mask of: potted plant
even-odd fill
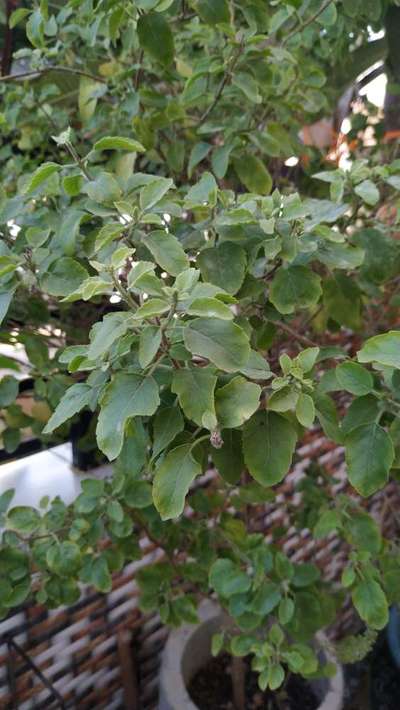
[[[383,164],[380,145],[365,159],[354,160],[349,170],[325,166],[312,178],[305,171],[295,186],[277,169],[272,177],[265,164],[265,145],[284,158],[299,144],[290,125],[287,132],[276,123],[307,98],[306,113],[315,116],[333,96],[322,91],[324,59],[349,12],[328,2],[315,14],[304,6],[300,22],[293,2],[284,3],[283,15],[275,7],[236,12],[233,3],[162,3],[142,1],[132,10],[118,3],[96,8],[71,2],[51,16],[45,2],[33,11],[19,8],[12,22],[26,21],[34,81],[47,80],[36,88],[54,125],[43,149],[46,160],[11,159],[22,170],[4,198],[0,218],[5,237],[0,258],[1,300],[4,316],[31,294],[47,308],[44,322],[12,324],[15,339],[47,337],[47,320],[58,321],[57,337],[34,384],[39,396],[58,391],[41,435],[51,437],[81,412],[90,412],[98,449],[113,465],[108,480],[87,479],[73,505],[43,499],[41,509],[12,506],[12,490],[0,497],[2,524],[0,608],[3,615],[32,595],[50,608],[78,601],[81,582],[107,593],[112,587],[112,573],[140,555],[139,536],[145,535],[164,552],[163,560],[139,571],[142,610],[158,612],[166,625],[197,624],[199,600],[215,598],[231,621],[213,636],[213,651],[249,658],[261,691],[280,691],[289,672],[309,679],[338,677],[328,649],[315,644],[318,633],[334,622],[349,597],[367,628],[382,629],[387,623],[389,603],[398,595],[399,552],[361,502],[382,489],[398,469],[400,391],[398,383],[400,333],[393,314],[400,260],[400,245],[376,217],[377,203],[397,194],[400,168],[397,160]],[[254,526],[256,511],[272,503],[294,459],[297,443],[318,424],[332,444],[345,447],[348,480],[354,495],[337,494],[336,481],[315,467],[300,481],[302,508],[286,508],[290,526],[309,529],[317,540],[334,534],[350,547],[340,582],[326,579],[317,561],[295,562],[285,548],[285,531],[275,529],[270,540]],[[78,77],[82,125],[57,127],[52,101],[57,71]],[[71,315],[89,303],[95,320],[80,339],[68,339]],[[325,50],[312,55],[313,87],[304,66],[309,30]],[[7,112],[26,90],[12,77],[5,78]],[[258,113],[279,84],[275,122]],[[243,703],[243,665],[235,661],[236,704]],[[94,71],[97,47],[107,46],[111,56]],[[89,46],[84,67],[75,61],[83,37]],[[67,41],[66,64],[54,63],[64,36]],[[204,41],[216,63],[212,72],[204,64]],[[159,75],[161,85],[150,90],[143,79]],[[61,120],[73,113],[67,106],[60,110]],[[10,220],[19,227],[18,235],[10,232]],[[321,21],[333,30],[321,34]],[[135,65],[134,88],[129,70]],[[300,63],[295,71],[291,51]],[[274,43],[265,45],[266,31]]]

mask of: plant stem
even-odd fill
[[[107,81],[101,77],[92,74],[83,70],[55,65],[56,66],[51,66],[41,69],[31,70],[17,74],[9,74],[0,77],[0,82],[7,82],[27,78],[37,77],[39,75],[43,75],[47,73],[56,71],[66,73],[68,73],[89,78],[100,83],[107,84]]]
[[[85,177],[90,181],[92,178],[85,165],[84,162],[77,152],[74,146],[69,142],[65,143],[66,148],[82,172]]]
[[[228,62],[228,66],[220,83],[218,87],[213,101],[200,118],[200,119],[197,125],[200,126],[204,123],[210,114],[214,109],[218,103],[229,80],[231,78],[232,72],[242,52],[243,48],[242,43],[240,46],[232,56]]]
[[[319,347],[318,343],[303,335],[299,333],[295,330],[286,324],[280,321],[272,321],[277,327],[291,335],[292,337],[310,347]]]
[[[232,685],[233,699],[235,710],[246,710],[246,701],[245,678],[246,672],[244,659],[240,657],[232,657]]]
[[[298,33],[302,31],[316,20],[333,2],[336,2],[336,0],[326,0],[326,2],[322,4],[318,11],[313,14],[310,18],[298,26],[293,29],[282,41],[282,47],[294,36]]]

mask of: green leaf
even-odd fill
[[[251,350],[250,355],[245,367],[240,368],[240,372],[250,379],[259,380],[263,381],[271,378],[272,376],[268,363],[262,356],[259,352]]]
[[[376,421],[379,413],[379,401],[374,395],[367,395],[353,400],[344,417],[341,424],[341,429],[344,434],[348,434],[352,430],[363,424],[368,424]]]
[[[27,17],[31,12],[31,10],[26,8],[18,8],[12,12],[9,21],[9,25],[10,29],[13,29],[19,22]]]
[[[313,400],[310,395],[301,393],[297,401],[296,408],[296,416],[301,425],[307,428],[309,428],[313,425],[315,417],[315,408]]]
[[[107,516],[112,520],[118,523],[122,522],[124,518],[124,512],[122,507],[120,503],[116,500],[112,500],[108,502],[106,510]]]
[[[234,315],[230,308],[216,298],[199,298],[193,300],[187,310],[187,314],[214,318],[219,318],[223,320],[233,320]]]
[[[212,167],[214,173],[218,179],[222,180],[225,176],[229,166],[229,162],[231,153],[233,149],[233,144],[225,144],[225,145],[216,147],[213,151],[211,159]]]
[[[181,515],[183,511],[185,503],[185,499],[191,484],[196,477],[201,474],[201,466],[193,457],[191,451],[193,446],[189,444],[184,444],[170,451],[157,469],[155,475],[153,485],[153,498],[154,504],[160,514],[162,520],[167,520],[175,518]]]
[[[98,95],[102,88],[102,84],[89,77],[81,75],[79,82],[79,88],[78,101],[79,115],[83,123],[85,124],[90,121],[94,114],[96,109],[98,99]],[[70,141],[69,128],[67,134],[66,130],[57,137],[57,143],[64,144]]]
[[[171,65],[174,57],[174,41],[172,32],[164,16],[155,12],[141,15],[137,25],[137,30],[140,44],[143,50],[148,53],[151,57],[165,66]]]
[[[357,329],[361,327],[361,293],[356,283],[349,277],[341,273],[337,273],[333,278],[324,280],[323,285],[323,303],[327,313],[330,318],[339,324],[353,329]]]
[[[5,513],[7,510],[15,493],[15,489],[9,489],[0,495],[0,515]]]
[[[138,318],[151,318],[165,313],[170,310],[170,303],[162,299],[158,298],[148,299],[136,312],[135,315]]]
[[[143,242],[153,256],[155,260],[165,271],[174,276],[178,276],[178,274],[189,267],[189,260],[177,238],[169,233],[161,231],[155,231],[145,236]]]
[[[369,394],[373,388],[374,384],[372,374],[360,365],[354,362],[344,362],[337,366],[336,371],[336,376],[338,381],[342,388],[354,395],[361,396]]]
[[[81,189],[83,182],[83,177],[80,175],[68,175],[63,178],[62,181],[63,188],[68,196],[74,197],[80,194]]]
[[[379,630],[384,628],[388,622],[388,604],[384,593],[380,585],[375,581],[371,579],[367,579],[359,582],[352,592],[352,599],[357,611],[362,619],[371,627]]]
[[[120,312],[110,313],[105,316],[102,321],[98,321],[93,327],[90,333],[90,346],[87,353],[90,360],[96,361],[106,353],[117,339],[123,336],[129,328],[130,324],[126,312],[122,311]]]
[[[105,556],[102,555],[93,560],[90,571],[89,582],[94,586],[97,591],[104,593],[111,591],[112,585],[112,579],[110,574]]]
[[[184,340],[186,348],[193,354],[201,356],[208,359],[220,369],[229,372],[234,372],[245,366],[251,353],[248,339],[244,331],[238,326],[232,322],[206,318],[197,318],[184,329]]]
[[[107,150],[121,150],[131,152],[145,152],[144,146],[139,142],[133,139],[125,137],[117,136],[105,136],[94,144],[94,150],[98,151]]]
[[[149,210],[156,205],[173,186],[173,180],[161,177],[149,181],[140,191],[140,206],[142,210]]]
[[[362,363],[374,362],[391,367],[400,368],[400,331],[390,331],[384,334],[375,336],[367,340],[361,350],[357,354],[358,361]]]
[[[218,389],[215,396],[215,401],[217,417],[222,429],[226,428],[229,429],[240,426],[251,417],[258,408],[262,389],[256,384],[247,382],[243,377],[238,376],[231,380],[228,384],[223,387]]]
[[[191,209],[208,205],[212,207],[216,205],[218,187],[214,176],[208,172],[204,172],[199,182],[192,186],[188,192],[184,200],[184,205],[187,209]]]
[[[52,432],[77,413],[90,404],[92,397],[92,388],[88,385],[84,383],[76,383],[70,387],[64,394],[51,417],[43,430],[43,434],[48,434]]]
[[[369,552],[373,555],[378,555],[382,546],[382,539],[379,528],[377,524],[371,515],[365,512],[359,512],[351,515],[346,521],[346,534],[351,545],[361,550]]]
[[[219,596],[228,599],[233,595],[242,594],[248,591],[251,585],[251,577],[243,571],[239,566],[229,559],[217,559],[211,566],[209,574],[209,583]]]
[[[149,325],[142,330],[139,343],[139,352],[138,356],[139,362],[142,368],[146,368],[153,360],[159,349],[161,344],[162,336],[160,327]]]
[[[253,478],[263,485],[270,486],[280,482],[288,471],[291,463],[296,444],[296,433],[291,424],[279,414],[263,411],[254,415],[250,421],[245,424],[243,435],[243,446],[245,462]]]
[[[6,407],[13,403],[16,399],[18,395],[19,389],[19,385],[17,379],[10,375],[7,375],[0,379],[0,407]]]
[[[52,162],[42,164],[39,168],[37,168],[25,186],[24,193],[29,194],[34,191],[44,182],[52,175],[60,170],[61,166],[57,164]]]
[[[26,506],[18,506],[9,510],[6,519],[6,525],[7,529],[16,531],[20,533],[29,535],[36,531],[40,526],[41,522],[41,518],[38,512],[33,508]]]
[[[328,438],[337,443],[341,443],[341,439],[342,439],[338,424],[338,415],[334,401],[327,395],[317,393],[314,399],[317,415],[324,432]]]
[[[251,74],[243,72],[234,75],[233,80],[233,84],[239,88],[243,93],[252,103],[259,104],[262,102],[262,98],[259,92],[259,88],[258,84]]]
[[[291,580],[291,582],[294,586],[299,588],[309,586],[317,581],[320,577],[320,572],[318,568],[314,565],[310,563],[304,563],[302,564],[295,565],[294,570],[294,574]]]
[[[203,21],[208,24],[213,25],[220,23],[229,23],[230,17],[229,5],[227,0],[198,0],[197,7],[198,13]]]
[[[89,198],[96,202],[103,203],[112,203],[120,199],[122,192],[117,181],[114,176],[114,175],[108,172],[100,172],[95,179],[86,183],[85,188]]]
[[[275,663],[270,665],[268,672],[268,684],[269,688],[273,691],[277,690],[283,683],[285,678],[285,674],[284,669],[279,663]]]
[[[293,616],[295,610],[295,606],[293,600],[288,597],[286,597],[280,601],[278,612],[279,622],[284,625],[290,622]]]
[[[240,180],[249,191],[257,194],[268,195],[271,191],[273,184],[272,177],[262,161],[252,153],[244,153],[243,155],[234,159],[234,164],[235,170]]]
[[[217,379],[213,371],[209,368],[197,368],[182,369],[175,371],[171,387],[171,391],[178,395],[180,404],[187,418],[194,421],[198,425],[212,430],[216,428],[217,422],[214,401],[214,392]]]
[[[124,438],[125,427],[129,418],[136,416],[152,416],[156,411],[160,402],[157,384],[152,377],[144,378],[136,374],[124,373],[117,373],[102,395],[100,402],[101,408],[97,425],[96,434],[99,447],[111,461],[115,459],[121,451]]]
[[[296,388],[292,386],[286,386],[279,390],[272,393],[268,400],[268,409],[272,411],[281,412],[285,412],[296,407],[297,402],[299,397],[299,394]]]
[[[161,410],[160,409],[155,418],[153,430],[153,457],[158,456],[175,438],[184,428],[184,421],[180,409],[177,407],[169,407]]]
[[[341,516],[339,512],[335,510],[325,510],[319,518],[314,528],[314,535],[317,539],[322,538],[341,527]]]
[[[188,177],[191,178],[195,167],[206,157],[212,148],[211,144],[203,142],[198,142],[193,148],[190,155],[188,165]]]
[[[271,582],[264,582],[261,587],[259,587],[251,602],[251,611],[257,615],[264,616],[271,613],[279,603],[282,596],[279,584]]]
[[[359,426],[348,434],[345,440],[347,469],[349,481],[361,496],[368,497],[374,493],[386,484],[394,458],[394,448],[390,437],[382,427],[374,423]]]
[[[203,280],[221,287],[230,294],[235,294],[241,287],[244,280],[246,269],[246,253],[242,247],[232,242],[226,241],[213,248],[205,249],[201,251],[197,258],[197,264],[200,269]]]
[[[75,543],[69,541],[65,541],[49,548],[46,557],[46,561],[51,571],[62,577],[71,577],[79,568],[81,557],[80,547]]]
[[[285,314],[290,314],[299,308],[308,308],[317,304],[322,293],[320,282],[320,277],[308,268],[303,266],[290,266],[287,268],[280,268],[275,275],[271,285],[270,294],[270,300],[279,312]]]
[[[10,289],[12,290],[0,292],[0,325],[6,316],[14,294],[14,288]]]
[[[375,185],[371,180],[365,180],[354,188],[355,193],[367,204],[371,206],[375,206],[379,202],[380,198],[380,194],[378,189]]]
[[[297,363],[304,373],[311,371],[318,359],[320,352],[320,348],[316,347],[307,348],[301,352],[299,354],[296,358]]]
[[[67,256],[58,259],[52,263],[49,269],[41,278],[41,286],[45,292],[53,296],[67,296],[77,290],[88,277],[88,273],[84,267],[76,260]]]
[[[212,454],[212,458],[215,466],[222,477],[226,481],[233,486],[238,482],[245,467],[242,448],[242,433],[236,430],[228,429],[221,432],[221,436],[223,443],[222,447],[218,449],[213,449]]]

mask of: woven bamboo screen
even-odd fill
[[[0,623],[0,708],[24,710],[32,708],[89,708],[113,710],[119,708],[151,710],[157,707],[157,680],[160,655],[167,633],[156,616],[144,617],[138,609],[135,573],[139,568],[159,558],[162,554],[148,539],[142,539],[144,558],[128,566],[114,577],[113,591],[105,596],[85,590],[81,601],[72,607],[49,612],[39,605],[28,605]],[[325,467],[326,471],[340,481],[333,486],[333,492],[346,491],[350,496],[355,493],[346,489],[343,450],[330,444],[317,429],[297,451],[295,465],[277,491],[276,503],[257,508],[253,519],[254,529],[264,531],[267,540],[275,526],[288,528],[282,540],[285,551],[296,561],[312,560],[318,564],[327,579],[337,579],[346,560],[347,547],[333,535],[327,539],[314,542],[309,531],[290,528],[283,502],[295,505],[299,495],[295,488],[311,461]],[[397,526],[396,513],[400,500],[398,484],[391,483],[369,501],[369,508],[384,527],[386,535],[393,536]],[[12,647],[8,654],[7,638],[8,634],[34,662],[59,695],[56,699],[29,666],[27,661]],[[350,608],[345,606],[332,633],[338,637],[356,622]],[[212,485],[213,478],[212,473],[204,478],[200,485]]]

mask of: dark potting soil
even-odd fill
[[[400,710],[400,669],[397,669],[392,659],[386,639],[386,635],[383,631],[370,654],[362,661],[344,666],[344,674],[345,686],[343,710]]]
[[[232,694],[231,665],[231,659],[226,653],[212,660],[194,676],[189,686],[188,690],[192,700],[200,710],[234,710]],[[317,710],[319,703],[311,687],[299,676],[291,676],[286,686],[284,695],[281,690],[278,698],[277,694],[270,691],[262,692],[259,688],[257,680],[258,674],[251,671],[250,664],[246,661],[246,710]]]

